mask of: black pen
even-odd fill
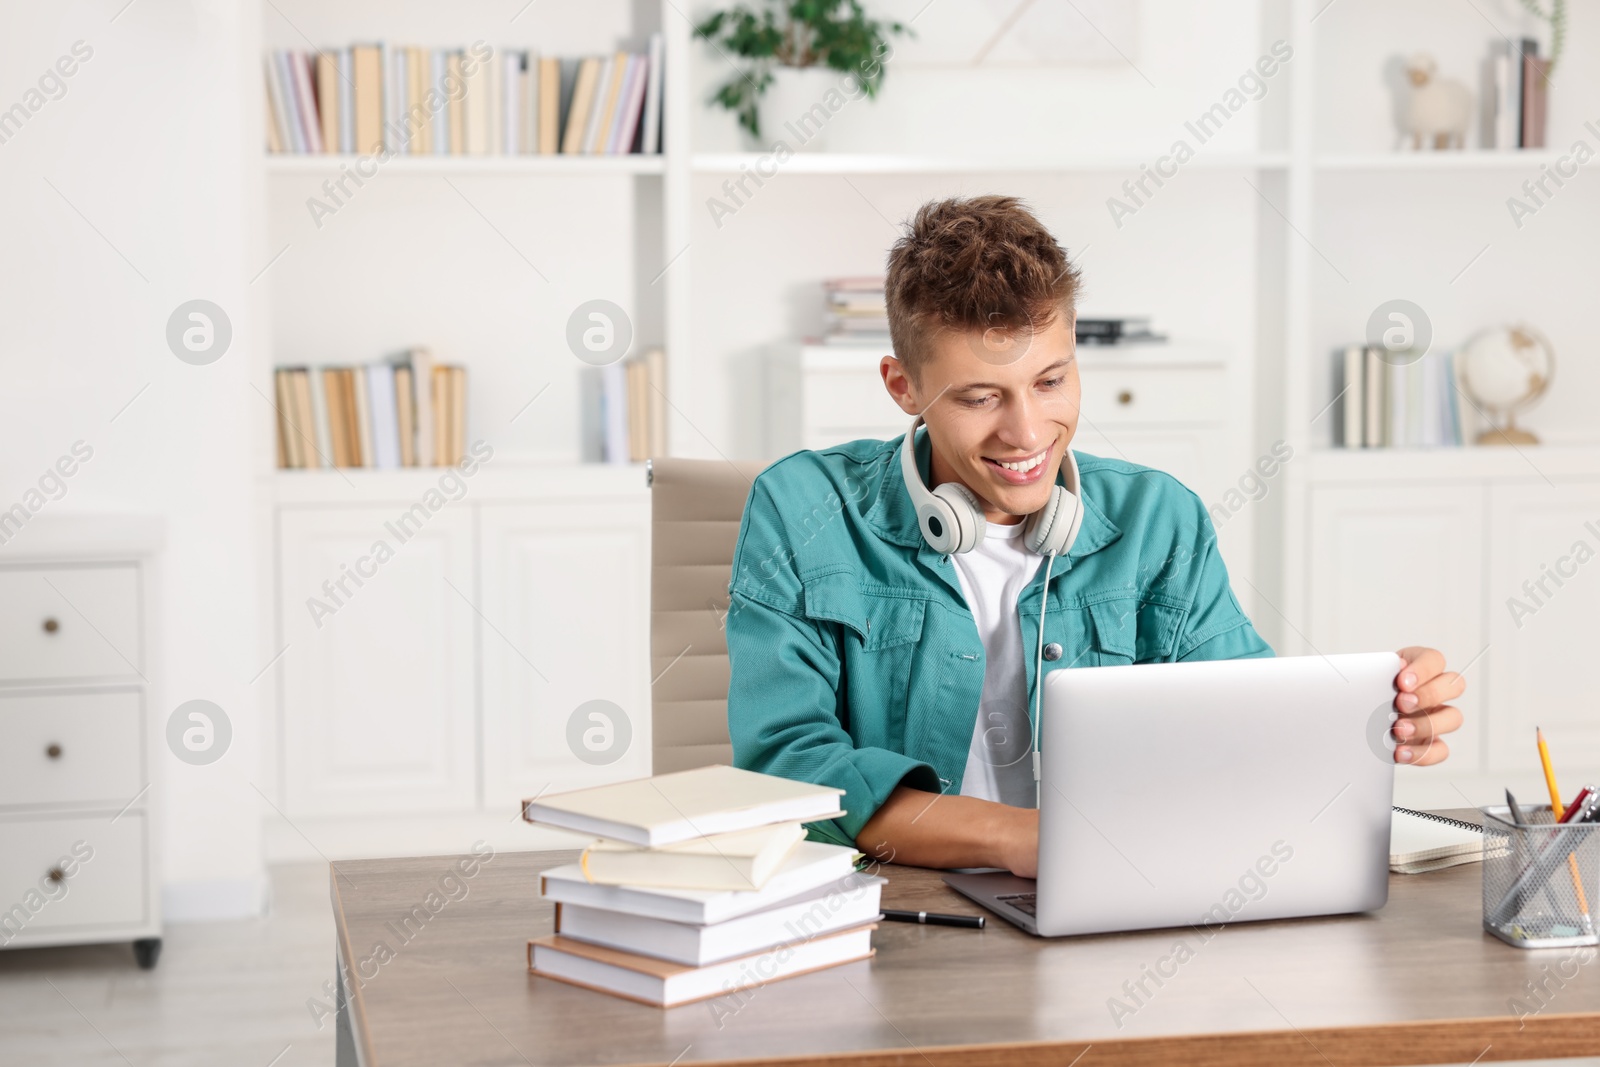
[[[1520,806],[1509,789],[1508,787],[1505,793],[1508,808],[1512,816],[1513,822],[1520,826],[1528,824]]]
[[[981,929],[985,928],[985,917],[981,915],[965,915],[893,909],[881,909],[884,920],[891,921]]]

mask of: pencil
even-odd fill
[[[1550,797],[1553,822],[1559,823],[1564,810],[1560,799],[1560,795],[1547,744],[1541,728],[1536,728],[1536,737],[1539,754]],[[1585,927],[1592,928],[1592,920],[1582,884],[1581,874],[1574,853],[1569,852],[1568,857],[1569,871]]]

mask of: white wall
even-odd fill
[[[1118,43],[1128,58],[1054,69],[1039,64],[970,68],[921,62],[906,43],[877,100],[852,100],[828,121],[828,151],[998,158],[1128,155],[1128,166],[1067,174],[995,174],[872,176],[809,175],[782,168],[729,216],[709,202],[734,203],[721,188],[728,174],[695,174],[688,260],[693,276],[692,358],[674,364],[696,378],[673,424],[673,451],[686,455],[759,457],[761,414],[754,405],[754,363],[766,346],[822,329],[821,279],[840,275],[879,274],[903,221],[926,199],[958,194],[1013,193],[1029,201],[1084,270],[1083,314],[1150,313],[1175,337],[1224,344],[1241,367],[1249,367],[1255,344],[1257,287],[1255,242],[1260,200],[1237,170],[1204,170],[1205,158],[1258,149],[1261,118],[1287,96],[1292,64],[1269,81],[1265,98],[1245,105],[1147,205],[1118,224],[1107,207],[1155,146],[1165,149],[1180,137],[1197,144],[1183,125],[1217,100],[1260,55],[1261,11],[1256,0],[1204,5],[1147,0],[1129,39]],[[730,113],[703,103],[732,72],[727,58],[698,41],[691,45],[694,147],[699,153],[750,149]],[[936,3],[913,26],[923,37],[948,37],[940,12]],[[873,11],[909,21],[924,4],[891,0]],[[701,4],[689,10],[697,20],[712,6]]]
[[[874,17],[908,22],[917,38],[893,37],[894,62],[875,101],[852,101],[829,121],[830,151],[904,152],[1015,155],[1059,155],[1079,148],[1089,152],[1141,151],[1153,143],[1164,145],[1257,59],[1260,28],[1258,0],[1213,0],[1202,5],[1175,0],[1142,0],[1129,39],[1115,40],[1116,51],[1099,61],[1051,67],[1013,52],[1002,62],[998,52],[978,67],[955,65],[956,52],[929,49],[935,40],[975,39],[1005,5],[975,0],[879,0],[867,6]],[[700,106],[733,72],[728,59],[698,41],[693,47],[694,143],[701,151],[734,151],[748,148],[728,111]],[[1214,144],[1229,152],[1255,148],[1256,121],[1242,111]],[[1067,8],[1060,21],[1070,26],[1073,6],[1096,22],[1112,23],[1095,8],[1123,6],[1119,0],[1087,1]],[[686,8],[697,22],[720,4],[701,2]],[[1096,29],[1085,25],[1079,35],[1091,42],[1100,39]],[[1061,235],[1070,248],[1073,235]]]
[[[254,4],[170,0],[109,1],[10,6],[0,49],[0,109],[21,100],[42,74],[81,40],[93,55],[0,149],[0,283],[7,326],[0,339],[6,386],[0,392],[0,498],[8,506],[79,438],[95,449],[51,512],[137,511],[165,516],[168,533],[155,716],[162,725],[177,703],[201,697],[221,705],[234,725],[231,748],[220,761],[200,768],[166,757],[155,770],[164,787],[164,859],[168,918],[248,914],[262,905],[260,827],[264,804],[251,786],[257,773],[257,691],[250,683],[267,661],[257,639],[257,551],[252,473],[263,466],[269,409],[252,386],[254,295],[247,281],[266,262],[253,232],[239,121],[246,91],[244,48]],[[234,340],[224,357],[207,367],[184,364],[166,346],[166,319],[179,304],[197,297],[220,304],[232,321]]]

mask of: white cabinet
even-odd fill
[[[536,505],[485,505],[481,510],[480,557],[483,569],[484,794],[490,808],[514,810],[518,799],[603,781],[640,777],[650,774],[648,678],[634,665],[647,656],[649,565],[645,502],[571,502]]]
[[[445,506],[421,523],[397,524],[406,507],[286,509],[279,514],[279,596],[282,685],[285,810],[288,815],[449,812],[475,807],[474,578],[471,508]]]
[[[1474,482],[1437,485],[1373,486],[1318,486],[1312,489],[1308,573],[1312,613],[1306,637],[1312,650],[1325,654],[1394,650],[1417,643],[1441,649],[1454,670],[1468,666],[1468,691],[1459,702],[1466,722],[1449,740],[1452,767],[1478,769],[1482,756],[1485,659],[1479,656],[1487,642],[1482,607],[1485,542],[1482,525],[1485,488]]]
[[[1480,800],[1498,802],[1503,788],[1519,781],[1543,793],[1534,752],[1535,727],[1549,734],[1563,787],[1570,792],[1600,771],[1600,717],[1595,714],[1590,665],[1600,628],[1600,448],[1556,446],[1517,450],[1488,448],[1316,452],[1307,459],[1307,545],[1290,554],[1290,566],[1302,568],[1309,614],[1302,626],[1310,646],[1327,654],[1424,643],[1442,649],[1451,668],[1465,673],[1467,692],[1459,701],[1467,722],[1451,740],[1450,771],[1432,777],[1437,802],[1458,801],[1475,787]]]
[[[132,940],[140,966],[153,967],[161,946],[159,859],[154,830],[159,821],[158,748],[165,717],[156,697],[156,632],[159,555],[163,534],[159,520],[129,516],[79,517],[39,516],[9,543],[0,570],[0,601],[6,608],[0,627],[0,948]]]
[[[1218,459],[1229,411],[1227,362],[1217,352],[1203,348],[1162,344],[1100,349],[1081,345],[1078,350],[1082,415],[1073,447],[1152,466],[1177,460],[1196,480],[1183,479],[1204,496],[1205,472]],[[805,344],[778,347],[768,356],[767,367],[767,455],[773,459],[799,448],[815,449],[858,438],[891,438],[902,434],[912,421],[888,395],[877,367],[884,349]]]
[[[1600,726],[1593,669],[1600,615],[1600,480],[1559,480],[1553,485],[1544,481],[1494,485],[1489,490],[1490,566],[1485,596],[1490,648],[1489,702],[1497,710],[1491,724],[1491,769],[1521,769],[1529,761],[1536,727],[1544,728],[1563,766],[1600,768]],[[1563,774],[1563,789],[1575,790]]]
[[[1152,467],[1170,474],[1196,493],[1211,511],[1225,560],[1232,571],[1247,577],[1254,573],[1254,532],[1241,506],[1228,507],[1229,495],[1259,454],[1272,451],[1265,443],[1252,452],[1239,411],[1248,406],[1224,352],[1203,344],[1161,343],[1108,347],[1078,346],[1081,415],[1071,447],[1077,451]],[[884,349],[804,344],[777,347],[769,355],[766,368],[766,452],[772,460],[800,448],[816,449],[858,438],[890,439],[904,433],[911,421],[888,396],[877,367]],[[1240,597],[1250,606],[1248,589]]]
[[[459,495],[422,514],[412,506],[441,481],[438,470],[352,471],[290,472],[277,478],[277,744],[273,747],[283,813],[328,856],[462,849],[487,829],[502,833],[526,797],[650,773],[649,675],[649,499],[642,467],[493,468],[485,463]],[[606,701],[615,749],[573,748],[567,730],[575,712],[590,701]],[[268,818],[269,849],[277,859],[299,854],[270,836],[280,818]],[[585,711],[579,743],[606,738]]]

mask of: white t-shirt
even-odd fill
[[[952,554],[956,572],[983,645],[986,663],[979,710],[963,776],[961,794],[1032,809],[1038,800],[1032,770],[1032,743],[1021,628],[1017,611],[1019,595],[1036,574],[1044,558],[1026,547],[1022,535],[1025,523],[1002,525],[989,522],[982,542],[972,551]]]

